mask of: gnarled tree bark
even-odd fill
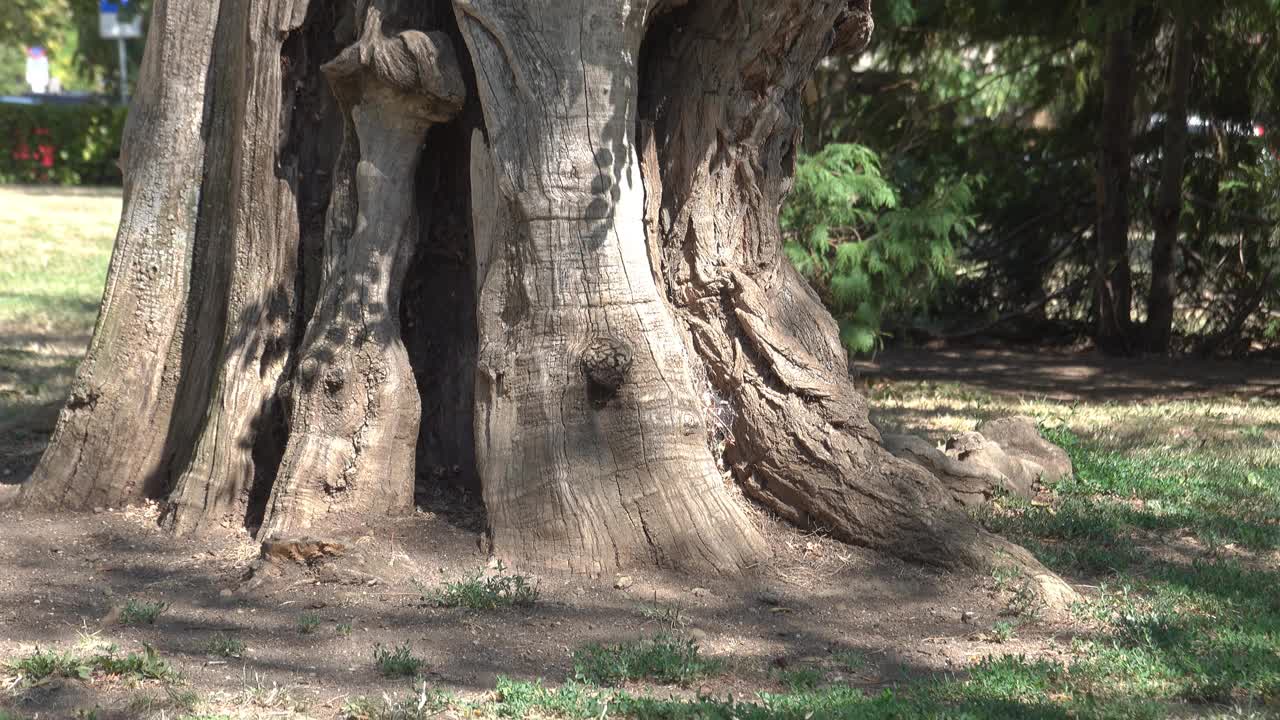
[[[369,7],[359,41],[323,67],[347,116],[347,128],[337,170],[341,177],[330,203],[320,301],[302,343],[298,370],[290,396],[290,437],[271,496],[263,529],[268,537],[310,527],[317,513],[338,511],[369,513],[405,512],[411,509],[420,405],[409,360],[400,335],[398,311],[403,283],[417,233],[413,185],[424,135],[432,124],[449,121],[461,108],[466,91],[448,36],[409,30],[390,38],[382,36],[381,12]]]
[[[480,209],[492,193],[501,224],[476,217],[477,256],[484,258],[479,300],[480,346],[477,376],[477,456],[495,552],[510,559],[595,572],[649,562],[730,573],[757,561],[764,542],[723,483],[708,447],[688,357],[669,306],[660,297],[646,251],[643,221],[644,191],[634,143],[638,55],[654,2],[596,2],[578,5],[550,0],[511,3],[498,0],[455,0],[458,20],[476,66],[488,138],[473,145],[473,191]],[[607,375],[608,356],[627,356],[614,383],[591,380],[592,373]]]
[[[951,568],[1012,564],[1040,580],[1047,593],[1071,594],[1026,552],[977,528],[936,476],[886,453],[848,374],[835,323],[782,253],[777,214],[789,188],[798,145],[800,87],[824,54],[860,49],[872,29],[866,0],[594,0],[432,0],[223,0],[216,54],[229,68],[209,99],[190,95],[184,148],[210,137],[203,204],[182,218],[198,246],[171,274],[199,278],[156,335],[100,332],[94,348],[186,359],[160,368],[179,376],[144,388],[180,387],[192,406],[170,422],[173,400],[160,404],[167,431],[108,491],[117,499],[137,495],[141,479],[178,475],[175,487],[148,487],[169,502],[172,527],[195,530],[239,512],[267,538],[306,528],[323,535],[344,514],[398,512],[412,503],[419,408],[413,372],[432,411],[423,418],[435,478],[473,460],[457,429],[473,423],[475,464],[495,554],[516,563],[598,573],[639,564],[727,573],[748,569],[768,551],[735,486],[800,525],[825,527],[843,540]],[[76,419],[85,403],[75,398],[50,449],[30,498],[97,497],[83,467],[102,468],[120,436],[72,440],[93,429]],[[276,55],[325,64],[338,103],[317,102],[305,79],[274,67]],[[322,128],[344,127],[344,141],[334,154],[298,140],[304,111]],[[408,267],[448,278],[449,305],[434,304],[430,282],[409,283],[416,296],[401,298]],[[154,65],[165,47],[157,41],[143,86],[190,85],[200,74],[184,64],[181,82]],[[474,313],[475,336],[421,313]],[[422,337],[435,331],[457,338],[457,357]],[[173,168],[147,188],[167,189],[182,173]],[[157,0],[161,15],[197,0]],[[102,328],[126,321],[109,302]],[[127,397],[119,388],[97,402],[119,407]],[[321,198],[328,198],[322,244],[318,240]],[[138,253],[122,241],[116,265]],[[236,50],[240,31],[255,41]]]

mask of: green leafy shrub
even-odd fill
[[[117,165],[126,113],[126,108],[103,105],[63,106],[59,105],[0,105],[0,183],[83,185],[119,185],[122,176]]]
[[[799,158],[792,193],[780,217],[786,237],[785,250],[797,269],[809,279],[840,324],[842,340],[852,352],[869,353],[882,344],[882,320],[890,313],[907,314],[923,308],[951,267],[954,257],[953,241],[972,228],[973,181],[966,178],[940,183],[915,207],[901,207],[898,194],[882,175],[875,152],[857,144],[832,143],[816,154]]]

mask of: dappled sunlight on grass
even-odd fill
[[[43,446],[43,441],[68,390],[95,323],[122,203],[119,189],[81,190],[0,187],[0,438],[0,465],[14,464],[20,472],[31,467]]]
[[[1010,414],[1029,415],[1048,427],[1065,426],[1090,445],[1105,450],[1132,451],[1134,457],[1148,457],[1171,461],[1175,458],[1188,458],[1212,449],[1212,454],[1226,462],[1280,465],[1280,403],[1250,398],[1227,398],[1118,402],[1067,402],[1031,396],[1014,397],[992,393],[955,383],[914,382],[881,384],[868,392],[874,422],[888,431],[918,434],[938,442],[950,434],[973,429],[977,422]]]

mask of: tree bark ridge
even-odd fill
[[[26,506],[77,509],[116,505],[143,498],[165,473],[166,434],[155,429],[168,427],[174,408],[185,338],[178,330],[183,326],[198,212],[205,153],[205,98],[219,8],[219,1],[156,0],[139,83],[125,128],[121,164],[124,171],[124,207],[94,336],[43,458],[23,488],[21,500]]]

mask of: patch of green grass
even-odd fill
[[[852,673],[866,668],[872,663],[864,652],[857,650],[850,649],[837,652],[833,654],[833,659],[839,668],[844,671]]]
[[[1070,684],[1070,674],[1062,666],[1016,658],[988,659],[974,668],[968,680],[931,682],[869,695],[862,690],[842,685],[759,694],[749,699],[701,699],[657,698],[601,689],[571,681],[553,689],[538,683],[499,678],[494,700],[458,708],[460,716],[581,720],[607,717],[718,720],[886,720],[959,718],[969,720],[1066,720],[1073,717],[1101,720],[1147,720],[1165,716],[1167,708],[1156,703],[1141,701],[1099,701],[1086,698],[1055,700]]]
[[[43,651],[38,648],[30,654],[8,664],[9,668],[16,673],[20,684],[31,684],[49,677],[61,677],[88,680],[98,675],[124,677],[137,680],[156,680],[169,681],[177,679],[177,671],[149,645],[144,644],[144,652],[119,656],[113,648],[108,648],[105,652],[88,655],[80,655],[70,652]]]
[[[44,192],[27,188],[0,187],[0,314],[0,448],[16,454],[37,454],[56,418],[57,407],[65,399],[95,323],[121,206],[120,191],[93,192],[71,191]]]
[[[820,670],[810,667],[797,667],[799,668],[776,669],[773,674],[780,684],[791,692],[799,692],[815,690],[821,685],[824,679],[824,675]]]
[[[220,632],[211,637],[206,646],[206,650],[209,655],[221,657],[239,657],[243,655],[245,648],[244,643],[239,639]]]
[[[353,628],[350,623],[338,623],[335,628],[336,634],[341,637],[348,637],[352,634]]]
[[[1152,402],[1059,404],[1041,400],[1012,400],[961,387],[897,384],[871,399],[877,419],[891,429],[934,435],[971,429],[975,420],[1017,413],[1045,419],[1044,435],[1067,450],[1075,467],[1075,477],[1053,484],[1048,504],[1001,498],[979,514],[985,526],[1026,546],[1051,569],[1102,587],[1101,592],[1076,610],[1091,629],[1087,639],[1075,642],[1071,667],[1005,659],[986,662],[964,683],[945,685],[948,700],[992,707],[1039,697],[1037,714],[1047,717],[1149,716],[1214,715],[1214,707],[1239,706],[1241,717],[1273,715],[1280,704],[1280,476],[1280,403],[1222,398]],[[1024,582],[1014,574],[993,576],[997,590],[1014,595],[1008,610],[1022,618],[1038,610],[1018,594]]]
[[[1055,502],[1045,507],[1005,498],[982,514],[987,526],[1027,546],[1049,567],[1060,572],[1101,578],[1102,592],[1076,611],[1099,628],[1090,640],[1077,642],[1072,688],[1096,696],[1123,696],[1163,702],[1276,704],[1280,699],[1280,571],[1266,556],[1280,547],[1280,466],[1250,464],[1214,448],[1175,458],[1102,449],[1061,428],[1045,434],[1068,450],[1076,467],[1075,477],[1054,485]],[[1224,552],[1229,543],[1236,553]]]
[[[297,629],[300,634],[312,634],[318,629],[321,623],[320,617],[314,613],[304,613],[299,616],[297,623]]]
[[[425,665],[425,661],[413,655],[411,648],[407,642],[389,649],[379,644],[374,645],[374,659],[375,665],[381,674],[387,677],[414,677],[418,675]]]
[[[438,607],[458,607],[476,610],[490,610],[509,607],[533,605],[539,596],[537,588],[524,576],[519,574],[507,574],[504,567],[499,563],[495,574],[486,577],[480,570],[460,581],[448,583],[436,591],[423,597],[427,602]]]
[[[102,294],[110,253],[120,215],[121,201],[119,191],[92,193],[31,193],[19,188],[0,188],[0,286],[6,289],[0,297],[0,328],[10,325],[51,328],[70,333],[86,333],[91,330]]]
[[[140,600],[130,598],[121,611],[119,619],[122,624],[129,625],[154,624],[156,620],[169,606],[167,602]]]
[[[719,660],[703,656],[694,641],[667,635],[659,635],[653,638],[609,645],[593,644],[580,649],[573,655],[573,674],[576,681],[600,685],[619,685],[627,681],[649,680],[657,683],[686,685],[719,672],[723,665]]]

